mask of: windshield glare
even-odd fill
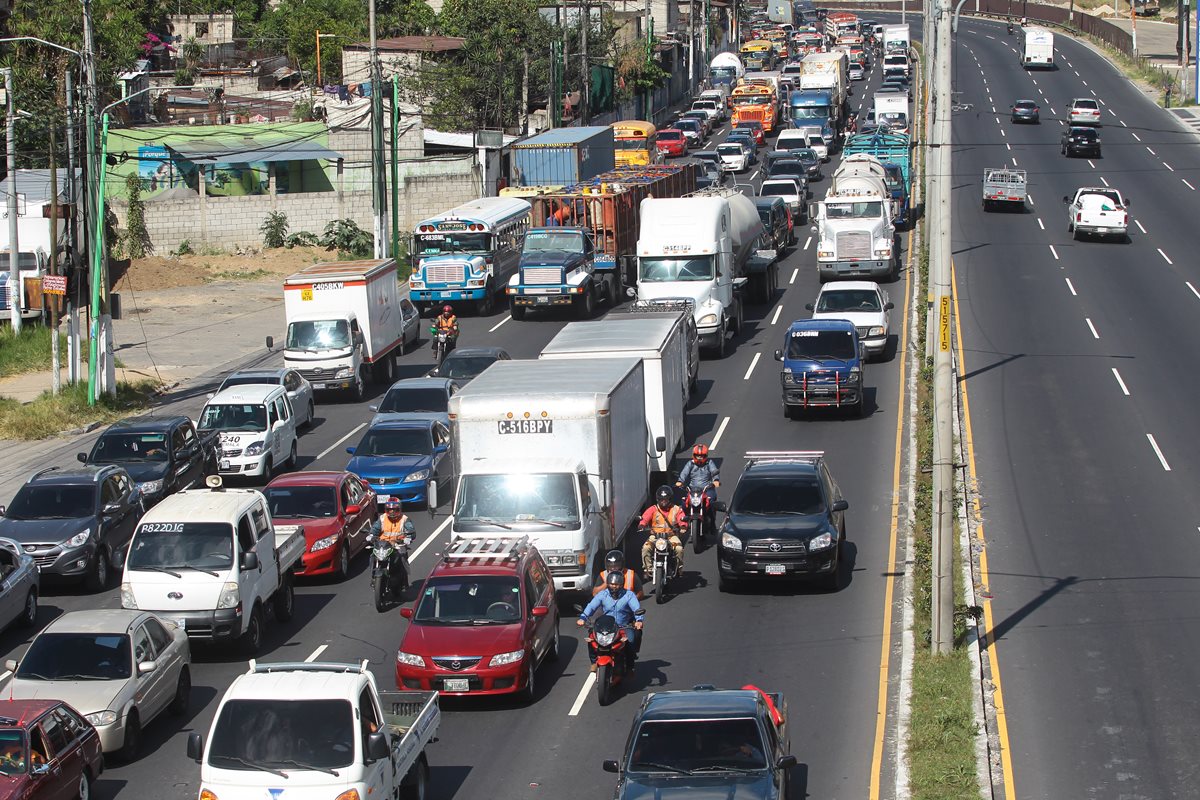
[[[878,295],[874,290],[865,289],[861,290],[830,290],[821,293],[816,308],[817,313],[828,312],[879,312],[883,310]]]
[[[128,680],[132,672],[129,636],[122,634],[68,633],[47,632],[37,636],[19,664],[15,678],[26,680]]]
[[[878,201],[866,201],[850,203],[827,203],[825,207],[827,219],[848,219],[877,218],[882,216],[882,204]]]
[[[744,152],[741,146],[737,144],[723,144],[718,147],[718,153],[722,155],[728,155],[741,156]]]
[[[829,110],[827,106],[792,106],[792,119],[797,121],[818,120],[824,120],[829,118]]]
[[[96,487],[91,485],[26,485],[20,489],[3,514],[7,518],[21,520],[48,519],[65,519],[89,517],[95,512]]]
[[[829,358],[846,360],[855,358],[854,340],[850,331],[832,330],[806,330],[794,332],[788,339],[787,357],[791,359],[822,359]]]
[[[580,234],[569,231],[557,231],[555,232],[531,232],[525,236],[523,248],[523,253],[542,252],[584,252],[584,237]]]
[[[103,435],[97,442],[93,455],[93,460],[101,462],[163,462],[167,460],[165,434],[115,433],[110,432]]]
[[[400,429],[378,428],[369,431],[355,449],[355,456],[426,456],[432,453],[432,438],[429,430],[424,428]]]
[[[521,619],[521,604],[517,578],[508,576],[476,576],[462,579],[450,577],[432,579],[426,582],[413,618],[414,622],[433,624],[515,623]]]
[[[448,395],[444,390],[433,388],[393,388],[385,396],[378,409],[380,413],[404,413],[408,412],[427,413],[445,413],[448,409]]]
[[[14,728],[0,729],[0,774],[13,775],[25,772],[28,764],[24,734],[22,730]]]
[[[350,347],[351,340],[348,323],[344,320],[319,320],[317,321],[298,321],[290,323],[288,327],[285,348],[290,349],[313,350],[332,349],[342,349]]]
[[[677,257],[639,258],[640,280],[647,282],[701,281],[711,281],[714,276],[713,259],[711,255],[688,257]]]
[[[470,356],[456,357],[452,354],[443,361],[442,365],[433,371],[437,376],[445,378],[475,378],[497,360],[490,356]]]
[[[321,518],[334,517],[337,513],[336,491],[330,486],[284,486],[272,487],[268,486],[263,491],[268,503],[272,519]]]
[[[231,431],[266,431],[266,406],[254,404],[210,404],[205,407],[197,427],[204,430]]]
[[[416,255],[423,257],[428,256],[447,254],[474,254],[485,255],[490,252],[490,234],[485,233],[453,232],[430,233],[416,234],[414,238],[414,247]]]
[[[819,514],[825,509],[816,476],[796,476],[784,478],[743,480],[739,483],[731,504],[731,513],[752,514]]]
[[[136,532],[126,566],[133,570],[150,568],[227,570],[233,563],[233,527],[227,523],[197,522],[142,523]]]
[[[356,732],[351,704],[344,700],[323,699],[305,700],[247,700],[230,700],[223,707],[213,730],[208,759],[210,765],[224,769],[247,770],[254,768],[240,762],[283,769],[311,768],[336,769],[354,764]]]
[[[723,767],[746,770],[764,770],[767,766],[763,740],[756,721],[750,718],[687,720],[651,720],[641,724],[633,741],[628,768],[630,772],[648,773],[681,771],[685,772],[702,771],[706,768]]]
[[[510,475],[466,475],[462,477],[458,501],[454,514],[457,526],[465,530],[493,530],[497,527],[491,523],[511,525],[544,521],[554,523],[554,527],[579,528],[579,518],[576,498],[571,474],[532,475],[515,473]]]

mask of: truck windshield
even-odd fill
[[[136,533],[125,568],[136,570],[188,569],[211,570],[226,570],[232,565],[233,551],[233,526],[228,523],[200,522],[149,522],[141,524]]]
[[[376,428],[368,431],[355,449],[354,456],[381,456],[385,457],[402,456],[424,456],[432,453],[432,440],[429,428]]]
[[[437,625],[511,624],[521,620],[521,604],[518,579],[514,576],[484,576],[432,578],[426,581],[413,618],[413,623]]]
[[[853,337],[850,331],[838,330],[802,330],[793,332],[789,338],[786,355],[788,359],[823,360],[830,359],[845,360],[855,359],[856,355]]]
[[[556,528],[577,529],[580,523],[573,476],[568,474],[531,475],[514,473],[509,475],[463,475],[458,500],[454,513],[456,529],[464,531],[482,531],[517,526],[524,531],[531,525],[543,524]]]
[[[825,120],[829,118],[829,109],[827,105],[822,105],[818,106],[791,106],[791,115],[793,120],[800,122],[811,120]]]
[[[702,256],[691,256],[644,258],[639,259],[640,280],[647,282],[706,281],[714,279],[713,258],[710,254]]]
[[[266,487],[263,492],[267,500],[272,519],[330,518],[337,515],[337,504],[335,491],[332,486],[298,486],[283,485]]]
[[[213,731],[208,758],[209,765],[223,769],[259,770],[263,768],[325,770],[349,767],[355,760],[355,727],[352,707],[349,701],[329,699],[297,700],[269,699],[230,700],[222,707]]]
[[[652,720],[641,723],[634,738],[627,768],[630,773],[687,773],[733,769],[750,771],[767,769],[766,750],[756,721],[751,718],[722,719]]]
[[[821,292],[816,308],[816,313],[843,312],[880,312],[882,309],[878,295],[874,290],[864,289],[860,290],[833,290]]]
[[[266,431],[266,406],[256,404],[210,404],[205,406],[197,427],[202,430],[231,431]]]
[[[882,203],[878,201],[862,201],[864,202],[841,203],[826,203],[825,210],[827,219],[859,219],[878,218],[882,216]]]
[[[100,462],[159,462],[168,460],[164,433],[107,433],[98,440],[91,459]]]
[[[290,349],[307,350],[344,349],[350,347],[351,341],[348,323],[344,320],[318,320],[316,321],[297,321],[288,324],[285,348]]]
[[[419,234],[415,235],[414,248],[417,255],[421,257],[446,254],[490,254],[490,233],[450,232]]]
[[[794,514],[808,515],[821,513],[825,508],[815,475],[798,475],[771,479],[755,478],[740,481],[730,506],[730,512],[734,514],[767,515]]]
[[[737,69],[734,67],[717,67],[710,69],[711,81],[714,86],[724,84],[732,84],[737,76]]]
[[[584,252],[583,236],[577,232],[565,231],[557,231],[553,232],[531,232],[526,235],[523,247],[523,253],[546,252]]]

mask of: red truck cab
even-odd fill
[[[273,522],[278,525],[302,525],[306,541],[304,555],[294,574],[305,577],[331,574],[346,578],[351,560],[366,548],[371,527],[379,515],[374,494],[365,482],[352,473],[344,471],[303,471],[281,475],[270,482],[263,490]]]

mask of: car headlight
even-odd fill
[[[327,549],[333,546],[337,543],[340,534],[334,534],[321,539],[320,539],[313,543],[310,549],[310,552],[316,552]]]
[[[727,549],[736,550],[741,550],[743,546],[742,540],[727,531],[723,531],[721,537],[721,546]]]
[[[489,663],[489,667],[495,667],[502,666],[518,662],[524,657],[525,652],[523,649],[505,653],[499,654],[492,657]]]
[[[122,608],[127,609],[138,609],[136,599],[130,583],[122,583],[120,588],[121,604]]]
[[[238,583],[234,582],[226,582],[223,586],[218,600],[217,607],[219,609],[236,608],[240,603],[240,593]]]
[[[405,479],[405,482],[414,482],[428,480],[430,473],[430,469],[423,469],[409,474]]]
[[[613,631],[609,632],[599,632],[595,633],[595,639],[598,646],[605,647],[611,646],[614,642],[617,635],[617,631]]]
[[[155,480],[147,481],[136,484],[143,495],[150,495],[159,493],[163,490],[165,479],[159,479]]]
[[[425,662],[422,656],[407,653],[403,651],[397,651],[397,662],[405,665],[417,667],[425,667]]]
[[[246,447],[244,451],[244,455],[249,456],[254,456],[261,455],[264,449],[264,441],[257,441]]]
[[[815,551],[829,548],[834,545],[835,540],[833,534],[828,531],[810,540],[809,545],[809,549]]]
[[[885,329],[881,326],[873,326],[868,329],[868,336],[872,337],[881,336],[885,334]]]
[[[716,324],[718,318],[716,314],[706,314],[699,319],[697,324],[701,325]]]
[[[339,369],[335,375],[335,379],[342,379],[349,378],[353,376],[353,369],[348,367],[344,367],[346,368]]]
[[[110,725],[116,722],[118,718],[118,714],[110,709],[85,715],[88,722],[95,726],[101,726]]]
[[[88,540],[91,534],[90,528],[82,531],[64,541],[61,546],[65,549],[77,548],[85,544]]]

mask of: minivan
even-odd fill
[[[297,456],[296,419],[285,387],[280,385],[251,384],[231,387],[214,395],[203,407],[196,427],[201,431],[214,431],[219,434],[220,448],[218,471],[220,475],[261,477],[268,481],[279,467],[294,468]]]

